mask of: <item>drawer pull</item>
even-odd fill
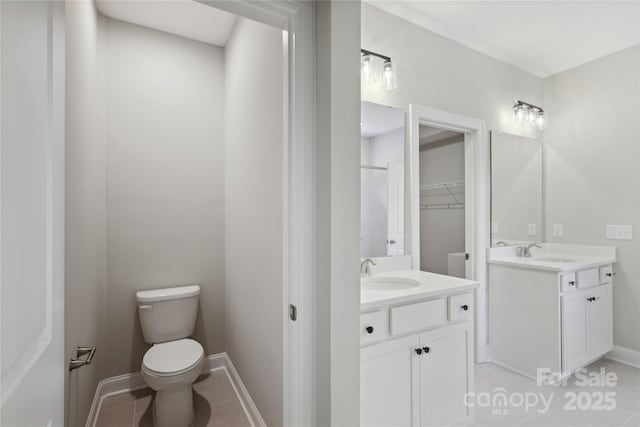
[[[424,347],[421,349],[425,352],[423,353],[428,353],[430,352],[430,348],[427,346],[425,347]]]
[[[614,275],[611,273],[606,273],[606,276],[611,277]]]
[[[467,311],[468,309],[468,305],[464,304],[466,305],[462,305],[461,308],[463,311]]]
[[[571,286],[575,286],[575,281],[570,281],[567,283]]]
[[[375,329],[371,326],[367,326],[365,329],[368,334],[372,334],[374,330]]]
[[[419,355],[423,354],[422,353],[422,349],[418,348],[414,350],[416,351],[415,352]]]

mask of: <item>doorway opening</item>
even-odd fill
[[[420,124],[419,132],[420,138],[419,150],[420,188],[420,269],[423,271],[463,278],[467,277],[465,257],[467,252],[465,238],[465,134]]]

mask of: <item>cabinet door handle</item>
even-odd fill
[[[462,305],[461,308],[463,311],[467,311],[468,309],[468,305],[464,304],[466,305]]]
[[[415,352],[419,355],[422,354],[422,349],[418,348],[416,350],[415,348]]]
[[[425,352],[423,353],[428,353],[430,352],[430,348],[427,346],[426,346],[421,349]]]
[[[612,277],[613,274],[611,273],[606,273],[606,276],[611,277]]]
[[[575,286],[575,281],[570,281],[567,283],[571,286]]]
[[[372,334],[374,330],[375,329],[371,326],[367,326],[365,329],[368,334]]]

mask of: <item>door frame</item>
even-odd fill
[[[314,129],[315,95],[315,8],[313,2],[301,0],[255,1],[196,0],[203,3],[283,30],[284,70],[283,83],[283,139],[282,143],[283,169],[282,193],[283,197],[283,255],[282,312],[283,340],[283,425],[288,426],[313,425],[314,415],[313,389],[315,374],[312,354],[314,309],[313,296],[315,264],[314,259],[314,202],[315,198],[314,159],[315,144]],[[297,313],[297,321],[291,321],[289,315],[289,305],[295,305]]]
[[[420,238],[413,238],[420,233],[419,130],[420,124],[465,134],[465,247],[471,258],[467,265],[467,277],[480,283],[476,291],[475,352],[475,362],[485,362],[489,360],[488,334],[488,305],[486,251],[489,240],[489,153],[488,136],[485,121],[425,106],[409,104],[409,133],[408,148],[405,152],[405,162],[408,166],[405,171],[405,177],[407,184],[407,198],[409,202],[408,229],[405,233],[405,244],[410,251],[413,269],[420,269]]]

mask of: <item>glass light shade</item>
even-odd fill
[[[371,85],[375,83],[377,79],[377,73],[374,66],[372,57],[367,54],[361,55],[361,82],[364,84]]]
[[[538,128],[538,129],[543,130],[545,126],[546,122],[544,115],[544,114],[541,110],[538,114],[535,122]]]
[[[397,75],[396,71],[395,64],[390,61],[385,61],[383,68],[383,77],[384,89],[387,91],[393,90],[397,88]]]
[[[534,125],[538,117],[538,114],[539,110],[535,108],[530,108],[527,113],[527,118],[530,124]]]
[[[518,124],[522,123],[527,112],[527,108],[523,105],[517,104],[519,105],[514,106],[514,115],[515,119]]]

